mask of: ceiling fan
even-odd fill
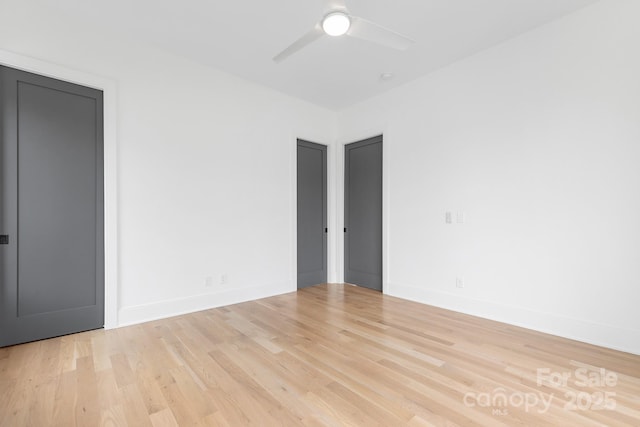
[[[274,62],[278,63],[325,35],[337,37],[338,36],[346,35],[369,41],[392,48],[403,50],[407,49],[415,41],[407,37],[396,32],[364,19],[350,14],[345,4],[344,0],[327,0],[327,12],[321,20],[315,24],[313,28],[273,58]]]

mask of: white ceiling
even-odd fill
[[[327,0],[321,0],[57,0],[49,4],[75,19],[88,19],[112,30],[150,42],[163,49],[228,72],[322,106],[337,110],[371,97],[567,14],[596,1],[588,0],[345,0],[350,12],[413,38],[417,42],[406,51],[399,51],[350,37],[324,37],[277,65],[271,58],[313,27],[327,11]],[[396,76],[390,81],[381,81],[380,74],[389,72]]]

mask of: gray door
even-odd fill
[[[0,203],[0,328],[0,347],[102,327],[104,316],[103,183],[103,115],[102,92],[73,84],[5,67],[0,67]]]
[[[372,138],[351,144],[345,145],[345,226],[344,230],[345,244],[345,282],[377,290],[382,291],[382,135]]]
[[[327,282],[327,146],[299,140],[297,146],[297,270],[298,274],[297,281],[298,289]]]

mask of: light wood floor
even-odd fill
[[[94,331],[0,349],[0,426],[125,426],[217,425],[226,426],[344,426],[488,426],[511,425],[536,426],[640,426],[640,357],[563,339],[386,296],[365,289],[339,285],[323,285],[284,295],[109,331]],[[598,381],[610,380],[607,386],[581,384],[584,375]],[[566,384],[548,382],[569,373]],[[537,369],[543,369],[542,384],[537,385]],[[552,400],[547,410],[540,399]],[[603,408],[615,404],[615,411]]]

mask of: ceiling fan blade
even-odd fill
[[[405,50],[412,45],[415,41],[405,36],[359,17],[351,16],[351,26],[347,34],[351,36],[396,49],[401,50]]]
[[[292,44],[274,57],[273,60],[274,62],[279,63],[288,57],[310,44],[325,34],[322,28],[320,23],[317,23],[312,30],[308,32]]]
[[[326,7],[326,11],[328,12],[339,11],[347,11],[347,6],[346,8],[345,0],[325,0]]]

